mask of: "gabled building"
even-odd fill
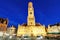
[[[0,31],[5,32],[6,32],[7,27],[8,23],[8,19],[0,18]]]
[[[7,32],[5,32],[11,35],[16,34],[16,29],[12,24],[12,26],[7,28]]]

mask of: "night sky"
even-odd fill
[[[9,25],[15,25],[17,28],[18,24],[20,24],[27,23],[28,9],[28,2],[31,2],[29,1],[33,2],[34,10],[35,12],[34,13],[36,21],[36,23],[38,23],[43,24],[47,26],[48,24],[52,24],[59,23],[60,21],[60,0],[0,0],[0,18],[8,18],[9,22],[8,26]]]

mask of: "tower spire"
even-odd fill
[[[28,13],[27,24],[30,25],[35,25],[35,21],[34,12],[33,4],[34,3],[30,2],[28,4]]]
[[[29,2],[28,5],[29,8],[32,8],[33,6],[32,2]]]

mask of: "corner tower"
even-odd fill
[[[34,14],[34,10],[32,2],[29,2],[28,5],[28,16],[27,21],[27,25],[31,25],[34,26],[35,24],[35,19]]]

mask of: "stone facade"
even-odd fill
[[[47,33],[60,33],[60,26],[55,25],[53,26],[48,25]]]
[[[28,7],[28,11],[27,24],[25,25],[18,25],[17,36],[21,36],[25,35],[34,36],[41,35],[46,36],[46,33],[45,26],[40,24],[38,25],[36,25],[35,20],[34,14],[34,10],[32,2],[29,2]]]
[[[13,26],[8,28],[7,29],[7,33],[11,35],[15,34],[16,30],[17,29]]]

